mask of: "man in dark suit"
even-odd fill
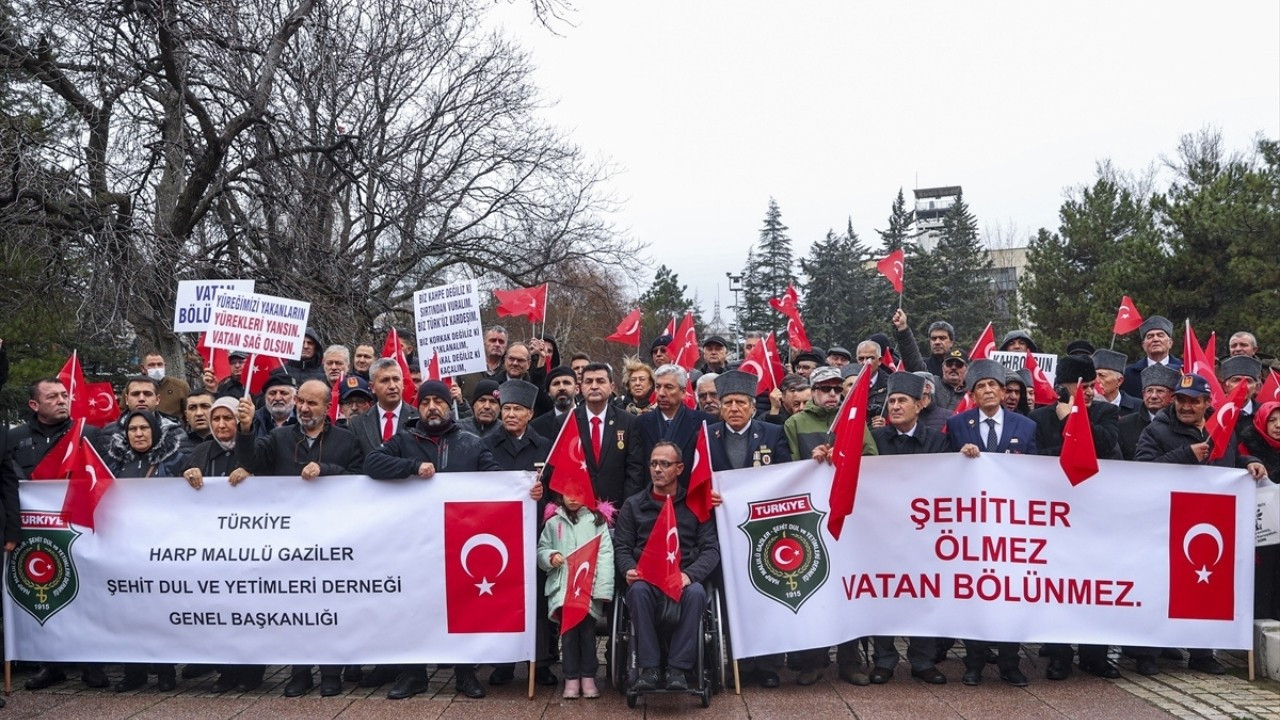
[[[671,442],[681,449],[684,467],[679,479],[682,487],[688,484],[688,472],[693,466],[698,434],[704,421],[714,421],[700,410],[692,410],[683,405],[688,376],[684,369],[674,364],[666,364],[655,370],[655,387],[657,412],[648,412],[638,417],[638,427],[640,431],[642,457],[649,457],[654,446],[662,440]]]
[[[626,498],[642,490],[647,480],[636,416],[616,408],[610,401],[614,391],[614,384],[610,367],[604,363],[590,363],[583,369],[581,387],[584,402],[572,413],[572,421],[584,447],[591,449],[584,453],[594,492],[598,500],[610,502],[619,507]]]
[[[537,416],[531,423],[532,430],[553,441],[562,426],[574,409],[579,390],[577,376],[570,366],[561,365],[551,369],[547,374],[545,391],[551,398],[554,411]]]
[[[756,375],[736,370],[730,370],[716,376],[714,383],[719,400],[721,421],[708,426],[710,455],[714,472],[761,466],[790,461],[791,457],[788,442],[780,426],[753,419],[756,391],[759,381]],[[783,653],[742,659],[740,668],[747,683],[756,682],[766,688],[777,688],[780,684],[779,672],[783,663]]]
[[[1101,391],[1093,402],[1106,402],[1117,407],[1120,419],[1142,409],[1142,399],[1120,390],[1128,357],[1122,353],[1107,349],[1099,349],[1092,355],[1093,365],[1096,370],[1097,384]],[[1057,376],[1065,381],[1074,379],[1063,375],[1059,372]]]
[[[1142,409],[1126,416],[1119,421],[1119,445],[1123,460],[1134,460],[1138,441],[1145,429],[1158,413],[1173,403],[1173,394],[1181,377],[1180,372],[1164,365],[1157,364],[1148,367],[1141,372],[1141,379],[1143,384]]]
[[[1066,420],[1073,410],[1072,405],[1079,385],[1083,384],[1083,390],[1096,456],[1103,459],[1120,459],[1118,415],[1119,411],[1115,405],[1095,396],[1094,383],[1099,374],[1094,365],[1094,360],[1083,356],[1069,355],[1060,358],[1056,371],[1059,402],[1035,409],[1030,416],[1037,426],[1036,442],[1039,454],[1053,456],[1061,455]],[[1107,658],[1107,646],[1079,644],[1079,665],[1083,671],[1101,678],[1112,679],[1120,677],[1119,669]],[[1045,673],[1046,680],[1064,680],[1071,675],[1073,651],[1069,643],[1046,643],[1042,650],[1049,658]],[[1110,351],[1100,350],[1093,354],[1095,358]],[[1103,362],[1115,360],[1103,355]]]
[[[356,436],[363,454],[367,455],[406,426],[409,421],[418,417],[418,412],[403,400],[404,381],[401,369],[394,358],[383,358],[374,362],[370,369],[371,387],[376,403],[372,410],[349,421],[348,428]]]
[[[946,429],[952,450],[971,458],[977,458],[981,452],[1027,454],[1036,454],[1036,425],[1030,419],[1004,410],[1002,404],[1006,372],[1003,366],[991,360],[976,360],[967,369],[966,385],[978,407],[953,416],[946,421]],[[988,647],[994,645],[998,654],[997,665],[1002,679],[1014,686],[1023,687],[1029,683],[1019,667],[1018,644],[1010,642],[991,643],[984,640],[965,640],[965,671],[961,681],[966,685],[980,685]]]
[[[1183,361],[1172,355],[1173,339],[1173,324],[1167,319],[1158,315],[1147,318],[1140,327],[1139,331],[1145,356],[1126,367],[1124,371],[1124,379],[1121,389],[1130,395],[1136,397],[1142,394],[1141,374],[1142,370],[1152,365],[1159,364],[1165,365],[1174,370],[1182,371]]]

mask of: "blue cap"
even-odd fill
[[[340,399],[341,402],[345,402],[351,396],[357,394],[363,394],[371,401],[375,399],[371,392],[367,381],[363,378],[357,375],[347,375],[341,380]]]
[[[1174,391],[1174,395],[1181,395],[1193,397],[1198,397],[1209,396],[1211,393],[1208,383],[1206,379],[1196,374],[1185,374],[1180,379],[1177,386]]]

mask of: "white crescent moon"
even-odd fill
[[[464,543],[460,555],[461,564],[463,569],[470,577],[474,577],[468,566],[468,558],[471,551],[483,545],[491,546],[499,552],[501,559],[501,567],[494,577],[500,576],[507,566],[508,562],[508,551],[503,541],[494,535],[487,533],[481,533],[472,536]]]
[[[790,560],[783,558],[782,555],[783,551],[789,551],[794,553],[794,548],[780,544],[775,547],[773,553],[773,559],[776,565],[782,566],[790,563]]]
[[[571,583],[571,587],[577,588],[578,586],[579,579],[586,571],[590,569],[590,562],[581,562],[575,572]]]
[[[90,478],[91,482],[91,490],[95,488],[98,482],[96,474],[96,469],[90,464],[85,464],[85,470],[88,474]]]
[[[1189,547],[1192,541],[1199,535],[1205,535],[1210,537],[1215,540],[1217,547],[1217,555],[1212,565],[1216,566],[1223,554],[1223,539],[1219,530],[1211,524],[1207,523],[1199,523],[1188,529],[1183,539],[1183,547],[1184,555],[1189,563],[1194,563],[1189,556]]]
[[[1220,427],[1227,427],[1229,419],[1234,419],[1237,409],[1233,402],[1226,402],[1215,414]]]
[[[893,263],[895,274],[899,277],[903,276],[904,270],[904,266],[902,262],[895,260]]]
[[[30,577],[34,578],[43,575],[44,571],[37,569],[37,563],[49,564],[42,558],[37,556],[30,559],[27,564],[27,572]]]
[[[677,528],[673,527],[668,530],[665,538],[668,552],[672,552],[679,549],[679,540]],[[673,535],[676,539],[674,550],[670,541]]]
[[[738,369],[743,372],[755,375],[758,379],[762,374],[761,369],[758,363],[753,360],[748,360],[741,363]]]
[[[627,335],[633,335],[638,331],[640,322],[636,320],[625,333]]]

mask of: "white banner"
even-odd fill
[[[1280,544],[1280,485],[1273,484],[1270,479],[1264,479],[1257,482],[1257,494],[1255,528],[1256,533],[1255,540],[1257,546],[1263,546]]]
[[[218,292],[225,291],[247,294],[254,293],[255,281],[246,280],[204,279],[179,281],[176,296],[173,326],[174,332],[202,332],[207,330],[211,317],[214,298]]]
[[[990,359],[1009,369],[1016,370],[1023,369],[1026,365],[1026,356],[1025,352],[994,351],[989,354]],[[1056,373],[1056,367],[1058,356],[1054,354],[1032,353],[1038,369],[1042,370],[1051,383],[1055,383]]]
[[[524,472],[443,473],[430,480],[375,481],[363,476],[323,476],[308,482],[295,477],[251,477],[238,487],[210,478],[199,492],[175,478],[117,479],[96,511],[96,532],[64,525],[58,516],[66,486],[64,482],[22,482],[23,540],[11,555],[5,581],[5,649],[7,659],[52,661],[340,664],[511,662],[534,658],[535,526],[536,504],[527,496],[532,476]]]
[[[1126,645],[1223,648],[1251,648],[1253,577],[1254,483],[1243,470],[1101,460],[1099,474],[1072,488],[1054,457],[985,454],[975,459],[950,454],[864,457],[856,505],[838,542],[825,529],[832,467],[808,461],[716,473],[714,482],[725,502],[716,512],[734,655],[738,658],[834,644],[866,635],[935,636],[1021,642],[1074,642]]]
[[[428,375],[428,364],[438,352],[441,377],[449,377],[487,370],[483,339],[483,329],[476,281],[468,280],[414,292],[415,325],[419,359],[423,376]]]
[[[223,291],[218,293],[214,300],[213,314],[209,322],[207,344],[212,347],[295,360],[300,359],[311,303],[261,294]],[[324,348],[317,348],[317,353],[323,352]]]

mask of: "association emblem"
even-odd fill
[[[809,493],[750,503],[748,519],[739,526],[751,541],[748,574],[756,590],[796,611],[825,583],[829,575],[829,560],[820,530],[825,513],[814,509]]]
[[[15,603],[42,624],[73,601],[78,593],[78,575],[74,564],[71,546],[81,533],[70,526],[59,513],[43,511],[22,511],[21,516],[22,537],[12,554],[6,575],[8,590]]]

